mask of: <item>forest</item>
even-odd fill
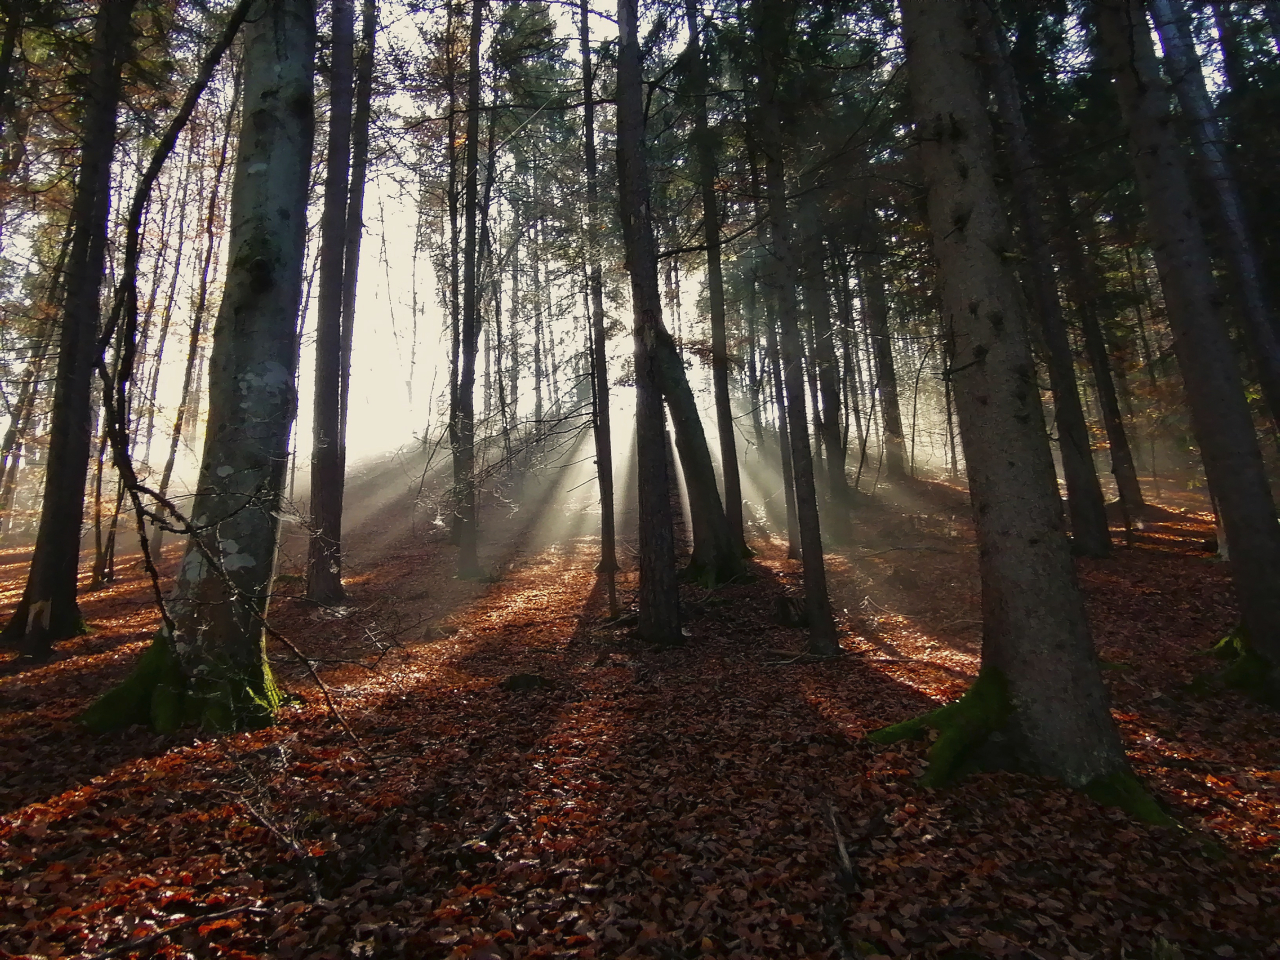
[[[0,0],[0,960],[66,958],[726,958],[1152,960],[1280,957],[1280,42],[1275,0]]]

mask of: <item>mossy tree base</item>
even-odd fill
[[[129,676],[93,703],[77,720],[89,729],[99,733],[115,731],[135,724],[144,725],[159,733],[171,733],[186,725],[196,725],[208,733],[223,733],[269,726],[285,697],[275,683],[266,660],[249,676],[227,664],[211,664],[205,675],[190,679],[182,671],[166,636],[162,633],[157,635]]]
[[[1019,757],[1006,730],[1013,709],[1005,677],[997,670],[986,666],[966,693],[958,700],[929,713],[871,733],[868,738],[875,743],[886,744],[924,737],[930,729],[938,732],[938,737],[928,752],[929,766],[920,779],[921,786],[937,788],[947,786],[969,773],[992,769],[1030,770],[1032,766]],[[1127,770],[1091,781],[1082,791],[1101,804],[1118,807],[1136,819],[1151,824],[1168,825],[1174,822],[1155,802],[1136,777]]]
[[[1212,648],[1211,653],[1227,664],[1212,679],[1223,686],[1240,691],[1269,707],[1280,709],[1280,670],[1251,647],[1246,629],[1240,624]]]

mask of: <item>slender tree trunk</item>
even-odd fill
[[[343,280],[350,182],[350,163],[354,70],[354,9],[352,0],[332,0],[332,44],[328,144],[320,243],[319,290],[317,300],[316,353],[311,474],[307,596],[312,602],[335,607],[346,599],[341,578],[341,550],[343,467],[340,447],[341,415]]]
[[[1240,192],[1226,157],[1224,136],[1208,93],[1187,14],[1181,0],[1152,0],[1151,9],[1161,38],[1166,66],[1185,117],[1190,121],[1192,137],[1205,179],[1212,185],[1224,231],[1226,252],[1239,290],[1245,328],[1257,366],[1259,381],[1274,427],[1280,433],[1280,327],[1266,295],[1261,270],[1247,223]]]
[[[1076,229],[1070,198],[1064,188],[1056,191],[1062,241],[1061,248],[1066,277],[1075,301],[1094,378],[1108,440],[1112,471],[1125,515],[1131,519],[1141,518],[1145,505],[1111,374],[1110,358],[1103,335],[1099,313],[1101,306],[1102,283]]]
[[[1028,260],[1032,300],[1044,337],[1067,496],[1073,550],[1080,555],[1099,558],[1110,554],[1111,544],[1105,502],[1092,454],[1090,438],[1076,378],[1074,358],[1061,305],[1042,200],[1042,190],[1036,173],[1038,165],[1023,116],[1021,96],[1008,53],[1004,30],[986,0],[974,4],[980,21],[979,38],[988,66],[1012,177],[1012,186]]]
[[[217,225],[236,111],[234,107],[228,114],[215,167],[204,225],[205,241],[202,264],[191,314],[191,326],[185,363],[183,381],[168,452],[158,488],[163,503],[157,508],[161,516],[165,515],[163,500],[167,498],[180,446],[189,425],[194,426],[196,419],[192,414],[193,401],[198,407],[200,392],[198,384],[193,388],[193,376],[197,370],[201,347],[200,343],[208,310],[208,292],[219,245]],[[156,557],[161,556],[165,530],[158,526],[151,545]],[[162,327],[162,342],[167,333],[171,311],[166,311]],[[242,75],[237,71],[234,91],[239,94],[242,82]],[[152,397],[156,387],[153,380]],[[159,372],[157,359],[156,379]]]
[[[765,158],[765,189],[774,271],[774,289],[778,312],[781,354],[804,578],[810,654],[829,657],[841,653],[828,594],[812,455],[809,445],[802,348],[796,299],[797,274],[791,237],[791,215],[787,205],[783,155],[779,69],[786,56],[793,31],[787,4],[779,0],[758,0],[755,21],[760,71],[758,112]]]
[[[364,0],[362,7],[362,29],[359,53],[355,66],[354,108],[352,130],[352,158],[349,195],[347,210],[343,278],[339,451],[344,478],[347,456],[347,429],[349,420],[351,368],[360,259],[364,229],[363,213],[368,173],[372,103],[372,88],[375,63],[378,9],[377,0]]]
[[[1217,499],[1230,548],[1232,574],[1250,653],[1261,658],[1275,689],[1280,660],[1280,527],[1248,406],[1240,382],[1235,353],[1217,308],[1209,252],[1196,214],[1182,151],[1170,121],[1167,95],[1160,78],[1143,5],[1129,0],[1107,0],[1099,4],[1099,35],[1107,65],[1112,70],[1136,168],[1138,185],[1154,240],[1153,246],[1197,440],[1210,488]]]
[[[469,45],[469,71],[467,101],[467,119],[464,170],[464,261],[461,360],[458,393],[459,502],[458,513],[458,543],[457,576],[470,579],[479,577],[475,467],[475,396],[476,361],[480,329],[479,309],[478,232],[479,208],[479,153],[481,93],[480,50],[482,40],[484,0],[472,0],[472,15]]]
[[[590,8],[588,0],[580,0],[580,47],[583,71],[585,152],[587,201],[586,218],[586,263],[588,278],[592,356],[591,362],[597,474],[601,508],[601,558],[596,571],[605,581],[611,617],[617,617],[620,613],[616,589],[617,569],[613,467],[609,397],[610,389],[603,295],[603,276],[599,251],[599,233],[598,170],[595,122],[595,87],[591,51]]]
[[[743,528],[742,490],[736,451],[735,424],[729,388],[729,362],[727,342],[725,297],[722,268],[720,215],[715,186],[717,176],[716,145],[708,123],[708,73],[701,46],[702,16],[697,0],[686,0],[686,15],[690,38],[689,54],[692,73],[692,92],[694,100],[694,142],[703,215],[703,232],[707,249],[706,283],[709,303],[712,344],[712,373],[724,489],[724,505],[727,521],[737,550],[745,555],[746,546]]]
[[[801,538],[796,498],[791,439],[780,350],[778,339],[776,317],[771,298],[766,327],[768,341],[767,348],[772,378],[772,385],[776,409],[788,544],[787,558],[797,560],[801,558]]]
[[[870,345],[875,361],[878,392],[883,426],[882,439],[886,471],[890,478],[901,479],[906,477],[905,451],[896,372],[890,328],[883,267],[884,249],[883,228],[878,214],[873,210],[868,212],[868,228],[870,232],[862,272],[866,313]]]
[[[930,781],[954,775],[970,753],[998,731],[1023,766],[1083,789],[1134,783],[1111,716],[1071,558],[1016,280],[1005,259],[1012,242],[996,183],[993,139],[975,64],[974,42],[961,5],[948,0],[902,0],[901,6],[922,165],[928,192],[928,218],[941,274],[944,317],[955,344],[956,362],[952,368],[978,534],[984,622],[982,672],[962,702],[928,718],[944,731],[931,755]]]
[[[0,37],[0,135],[9,127],[9,119],[10,95],[12,91],[14,57],[18,41],[26,22],[25,0],[6,0],[0,7],[5,19],[3,33]]]
[[[644,113],[638,25],[638,0],[617,0],[619,36],[617,95],[617,146],[621,218],[630,272],[634,318],[637,453],[639,466],[639,632],[647,641],[662,646],[680,646],[683,642],[680,619],[661,377],[657,355],[658,332],[663,333],[657,259],[650,202],[649,175],[645,158]]]
[[[287,463],[290,427],[296,412],[297,319],[302,290],[308,181],[313,140],[312,86],[314,74],[315,10],[312,0],[257,0],[246,24],[244,42],[245,81],[243,122],[230,210],[229,265],[214,337],[210,379],[210,422],[191,518],[197,529],[189,541],[162,633],[143,656],[133,675],[91,707],[82,720],[94,730],[150,722],[156,729],[169,730],[194,721],[211,732],[269,724],[280,699],[265,653],[265,625],[278,537],[281,490]]]
[[[76,602],[77,582],[85,490],[91,448],[92,382],[97,359],[101,290],[111,206],[111,175],[123,65],[131,45],[133,0],[104,0],[97,16],[83,106],[83,137],[72,214],[75,226],[66,272],[67,278],[40,525],[24,593],[0,640],[19,643],[25,655],[45,660],[52,652],[52,642],[82,632],[85,627]]]
[[[811,257],[805,277],[805,293],[813,330],[813,365],[816,369],[823,414],[820,421],[831,501],[830,524],[834,539],[840,542],[847,541],[850,535],[849,512],[852,507],[847,475],[847,455],[842,426],[840,372],[831,317],[831,307],[823,264],[822,249],[820,244]]]

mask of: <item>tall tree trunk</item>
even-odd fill
[[[362,28],[359,53],[355,66],[354,108],[352,130],[352,159],[346,223],[343,277],[339,450],[344,478],[347,458],[347,429],[349,420],[351,368],[360,259],[364,229],[363,211],[367,184],[372,103],[372,88],[375,63],[378,9],[377,0],[364,0],[362,8]]]
[[[1076,227],[1074,214],[1065,185],[1056,190],[1062,258],[1066,279],[1077,307],[1107,433],[1112,472],[1125,515],[1132,520],[1141,518],[1145,505],[1111,373],[1110,355],[1104,339],[1100,317],[1103,288],[1092,257],[1088,256]]]
[[[996,183],[993,138],[974,61],[976,52],[963,5],[949,0],[901,0],[903,23],[933,244],[941,271],[943,311],[956,353],[953,374],[978,536],[983,599],[984,636],[980,677],[962,701],[924,719],[943,732],[931,754],[930,781],[946,781],[994,733],[1004,734],[1009,751],[1029,770],[1057,777],[1076,788],[1130,788],[1139,795],[1112,719],[1071,558],[1016,280],[1006,260],[1012,241]],[[882,733],[881,740],[922,726],[918,722]]]
[[[878,395],[883,426],[882,445],[887,475],[895,480],[906,477],[905,449],[896,372],[890,328],[884,269],[884,232],[878,212],[873,209],[867,212],[867,227],[869,234],[862,272],[869,345],[875,360]]]
[[[349,191],[354,69],[354,0],[332,0],[332,47],[329,95],[330,106],[325,186],[321,224],[315,357],[316,361],[313,416],[307,594],[311,602],[335,607],[346,599],[341,578],[341,549],[343,468],[340,448],[344,269]]]
[[[724,490],[724,505],[726,517],[738,553],[747,553],[743,525],[742,490],[736,451],[735,423],[730,396],[725,297],[722,267],[720,214],[715,186],[717,176],[716,145],[708,123],[708,73],[700,41],[702,18],[698,0],[686,0],[686,16],[690,38],[689,53],[694,104],[694,143],[703,215],[703,232],[707,249],[706,283],[709,303],[712,344],[712,373]]]
[[[1028,260],[1032,300],[1045,340],[1045,357],[1050,379],[1067,497],[1073,548],[1078,555],[1102,558],[1110,553],[1111,545],[1105,502],[1093,457],[1088,429],[1077,383],[1074,359],[1059,296],[1037,169],[1038,165],[1024,119],[1020,92],[1009,57],[1004,30],[987,1],[982,0],[973,6],[979,17],[979,40],[988,66],[1012,177],[1012,186]]]
[[[603,294],[603,277],[599,249],[599,232],[598,169],[595,122],[595,89],[591,50],[590,9],[588,0],[580,0],[580,47],[582,63],[584,98],[584,120],[587,206],[586,213],[586,262],[588,277],[592,357],[591,366],[596,461],[601,510],[601,558],[596,571],[605,581],[610,613],[614,617],[619,615],[616,587],[617,562],[609,378]]]
[[[831,504],[829,527],[836,542],[847,541],[850,535],[849,513],[852,507],[847,475],[847,454],[842,426],[840,372],[831,317],[831,307],[823,263],[822,247],[820,243],[811,253],[804,280],[805,299],[812,325],[814,347],[812,359],[816,371],[822,408],[821,427]]]
[[[83,102],[83,137],[72,214],[75,227],[66,270],[66,292],[61,330],[41,517],[35,548],[24,592],[0,640],[19,643],[25,655],[43,659],[51,654],[53,641],[81,633],[85,627],[76,602],[76,594],[85,490],[91,448],[92,382],[98,355],[100,301],[111,201],[111,175],[123,65],[131,45],[133,0],[104,0],[96,19],[89,72]]]
[[[802,343],[799,329],[796,290],[798,277],[791,236],[791,214],[787,206],[783,153],[781,68],[786,59],[793,29],[787,4],[781,0],[757,0],[754,23],[759,51],[758,119],[762,130],[761,146],[765,155],[765,190],[774,272],[774,290],[778,311],[781,353],[800,539],[809,640],[808,651],[816,656],[832,656],[841,653],[826,585],[825,566],[806,409]]]
[[[1203,174],[1213,188],[1224,232],[1226,252],[1239,290],[1245,328],[1257,366],[1259,381],[1273,424],[1280,432],[1280,326],[1266,294],[1255,248],[1246,220],[1242,199],[1226,157],[1224,136],[1208,93],[1191,29],[1188,14],[1181,0],[1152,0],[1151,8],[1161,39],[1166,66],[1185,117],[1190,121],[1192,136]]]
[[[167,497],[182,439],[196,422],[192,406],[198,406],[200,394],[199,385],[193,386],[201,348],[201,339],[208,310],[208,292],[219,245],[217,226],[236,111],[234,107],[228,114],[215,167],[205,218],[203,259],[191,315],[191,324],[182,385],[168,452],[158,488],[162,503],[156,508],[162,518],[165,514],[164,502]],[[161,556],[165,530],[158,526],[151,546],[156,557]],[[162,342],[167,333],[171,312],[167,308],[162,323]],[[242,74],[238,70],[233,89],[238,96],[243,81]],[[154,398],[155,382],[150,389]],[[156,380],[159,374],[157,362]]]
[[[644,113],[638,25],[638,0],[618,0],[617,157],[619,176],[620,210],[631,280],[634,321],[639,517],[639,632],[647,641],[664,647],[683,644],[680,618],[661,376],[657,355],[657,338],[662,329],[658,267],[650,200],[649,175],[645,156]]]
[[[475,466],[475,417],[474,413],[476,364],[480,327],[479,313],[478,230],[479,208],[479,152],[481,97],[480,49],[482,40],[484,0],[472,0],[472,15],[469,44],[469,66],[466,139],[464,165],[464,219],[463,302],[458,407],[459,490],[457,575],[461,578],[479,578]]]
[[[81,719],[94,730],[147,723],[167,731],[192,721],[213,732],[269,724],[280,699],[265,654],[265,625],[278,537],[281,489],[288,458],[289,433],[296,411],[297,320],[302,290],[307,194],[313,136],[315,9],[312,0],[256,0],[244,32],[245,82],[243,120],[230,212],[229,265],[215,332],[210,378],[210,422],[191,519],[197,527],[188,542],[164,628],[129,678],[94,704]]]
[[[772,384],[777,416],[782,480],[787,531],[787,559],[797,560],[801,558],[801,538],[796,500],[791,438],[788,422],[787,403],[777,331],[776,312],[771,298],[766,322],[767,338],[767,350],[772,378]]]
[[[3,33],[0,37],[0,135],[8,128],[10,100],[13,84],[13,75],[14,57],[18,41],[26,22],[26,0],[7,0],[0,7],[5,19]]]
[[[1235,353],[1217,308],[1209,252],[1196,213],[1182,151],[1171,122],[1166,89],[1161,81],[1144,9],[1137,0],[1107,0],[1099,4],[1099,35],[1106,63],[1113,73],[1137,174],[1137,182],[1154,240],[1153,247],[1174,338],[1174,348],[1186,387],[1194,429],[1211,491],[1217,500],[1230,549],[1232,575],[1251,656],[1262,658],[1256,674],[1267,673],[1273,690],[1280,688],[1280,536],[1275,509],[1253,423],[1241,385]]]

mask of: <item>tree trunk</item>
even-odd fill
[[[905,450],[892,339],[890,333],[883,263],[884,255],[884,236],[879,214],[872,209],[866,216],[869,234],[862,272],[866,315],[870,345],[875,361],[878,392],[883,428],[882,445],[887,473],[890,478],[903,479],[906,475]]]
[[[778,341],[776,315],[771,298],[766,322],[767,346],[778,425],[779,448],[787,532],[787,559],[797,560],[801,558],[801,539],[795,493],[795,484],[792,457],[792,449],[780,349]]]
[[[796,298],[797,274],[791,237],[791,214],[787,206],[783,155],[784,141],[782,130],[780,68],[787,55],[792,30],[783,0],[759,0],[755,20],[759,57],[758,109],[765,163],[765,188],[780,336],[780,344],[804,579],[810,654],[831,657],[841,653],[827,589],[812,453],[809,445],[802,349]]]
[[[1056,191],[1060,226],[1062,259],[1067,281],[1076,304],[1107,434],[1112,471],[1124,513],[1131,520],[1141,518],[1145,505],[1111,373],[1110,356],[1104,339],[1099,313],[1101,306],[1103,287],[1092,257],[1088,256],[1076,227],[1073,209],[1064,186]]]
[[[620,211],[631,280],[634,319],[637,455],[639,466],[639,634],[658,646],[680,646],[683,642],[680,620],[661,381],[656,342],[662,329],[656,252],[650,204],[649,176],[644,151],[644,113],[637,10],[639,0],[618,0],[617,157],[619,175]]]
[[[1107,64],[1113,72],[1137,175],[1137,182],[1149,223],[1175,349],[1187,392],[1193,426],[1211,491],[1218,501],[1230,548],[1232,573],[1250,656],[1262,658],[1252,679],[1261,684],[1266,679],[1275,691],[1280,672],[1280,528],[1249,409],[1241,385],[1235,354],[1217,306],[1209,252],[1197,218],[1181,148],[1171,122],[1167,95],[1158,73],[1154,49],[1143,7],[1135,0],[1107,0],[1099,5],[1099,37]]]
[[[230,211],[229,266],[215,332],[210,378],[209,428],[190,520],[196,525],[178,575],[165,627],[130,677],[91,707],[82,720],[98,731],[149,722],[155,729],[168,730],[195,721],[211,732],[269,724],[281,698],[266,659],[265,624],[278,536],[281,488],[288,459],[289,430],[296,412],[296,326],[302,289],[307,193],[313,137],[315,10],[312,0],[258,0],[246,25],[244,40],[245,83],[243,121]]]
[[[359,54],[356,64],[352,134],[352,157],[346,224],[343,278],[339,450],[344,478],[347,456],[347,429],[349,420],[351,367],[360,258],[364,228],[363,213],[367,180],[372,103],[372,91],[377,29],[377,0],[364,0],[362,11],[362,29]]]
[[[111,201],[111,175],[123,65],[131,45],[133,0],[104,0],[96,19],[83,108],[83,137],[72,214],[75,226],[66,272],[67,277],[40,524],[25,590],[0,640],[19,643],[24,655],[44,659],[51,655],[53,642],[82,632],[85,627],[76,602],[76,593],[86,480],[91,452],[92,382],[99,351],[100,293],[104,269]]]
[[[1226,157],[1224,136],[1209,97],[1186,10],[1180,0],[1153,0],[1151,8],[1161,39],[1166,66],[1185,117],[1190,121],[1192,136],[1203,174],[1213,188],[1224,232],[1226,252],[1239,288],[1245,330],[1250,340],[1261,387],[1273,424],[1280,432],[1280,328],[1267,297],[1254,244],[1247,225],[1240,193]]]
[[[694,143],[703,215],[703,232],[707,249],[706,282],[710,312],[713,383],[724,490],[723,502],[730,533],[739,554],[747,551],[743,528],[742,492],[736,450],[735,423],[730,396],[725,297],[722,268],[720,215],[715,186],[717,175],[715,143],[707,121],[708,73],[700,42],[702,16],[697,0],[686,0],[686,15],[690,38],[689,51],[694,109]]]
[[[613,467],[609,393],[609,379],[603,293],[603,276],[599,251],[599,234],[598,171],[595,123],[595,89],[590,40],[589,0],[580,0],[580,45],[583,75],[586,182],[586,265],[588,273],[591,341],[591,368],[596,461],[601,510],[601,558],[596,571],[605,581],[611,617],[619,616],[616,586],[617,571]]]
[[[341,415],[343,280],[349,187],[354,68],[354,0],[332,0],[332,40],[329,123],[325,185],[320,233],[319,290],[317,299],[316,358],[311,469],[307,597],[314,603],[335,607],[346,599],[341,578],[341,538],[343,471],[340,447]]]
[[[948,0],[902,0],[903,23],[933,244],[941,272],[943,312],[956,354],[952,369],[977,528],[983,600],[984,636],[980,677],[962,700],[926,718],[880,732],[883,741],[934,726],[942,731],[930,755],[929,782],[945,782],[981,749],[993,750],[991,734],[1002,733],[1004,747],[1019,767],[1056,777],[1105,799],[1139,796],[1152,819],[1161,815],[1133,778],[1113,722],[1075,576],[1015,276],[1006,262],[1012,242],[994,175],[994,144],[975,65],[976,53],[963,6]]]
[[[191,325],[182,386],[169,447],[158,490],[162,501],[158,508],[160,516],[165,516],[164,501],[167,497],[180,445],[189,425],[194,426],[193,404],[198,407],[200,391],[198,385],[192,390],[201,348],[200,342],[208,309],[208,292],[215,258],[220,244],[217,232],[218,215],[233,129],[234,108],[228,115],[215,168],[204,225],[205,239],[204,254],[191,317]],[[161,556],[165,530],[158,526],[151,546],[156,557]],[[166,310],[162,327],[162,339],[167,333],[171,312]],[[238,72],[234,89],[238,95],[241,88],[242,78]]]
[[[460,368],[458,394],[459,504],[457,518],[458,542],[457,577],[469,579],[479,578],[475,468],[475,418],[474,414],[476,362],[480,329],[478,255],[480,99],[481,94],[480,49],[482,40],[484,0],[473,0],[469,45],[469,65],[466,138],[464,162],[464,210],[463,297]]]
[[[979,38],[988,66],[1012,177],[1012,186],[1027,255],[1033,304],[1043,332],[1068,503],[1073,550],[1079,555],[1100,558],[1110,554],[1111,542],[1104,498],[1092,454],[1089,432],[1077,384],[1074,359],[1058,291],[1037,170],[1038,165],[1023,116],[1021,96],[1008,53],[1003,27],[987,2],[975,3],[979,17]]]
[[[852,507],[847,475],[847,455],[842,424],[840,373],[832,324],[830,302],[823,264],[822,249],[820,244],[812,253],[805,276],[805,295],[812,324],[814,347],[812,358],[817,374],[822,409],[821,426],[831,505],[829,525],[837,542],[847,541],[850,535],[849,512]]]

